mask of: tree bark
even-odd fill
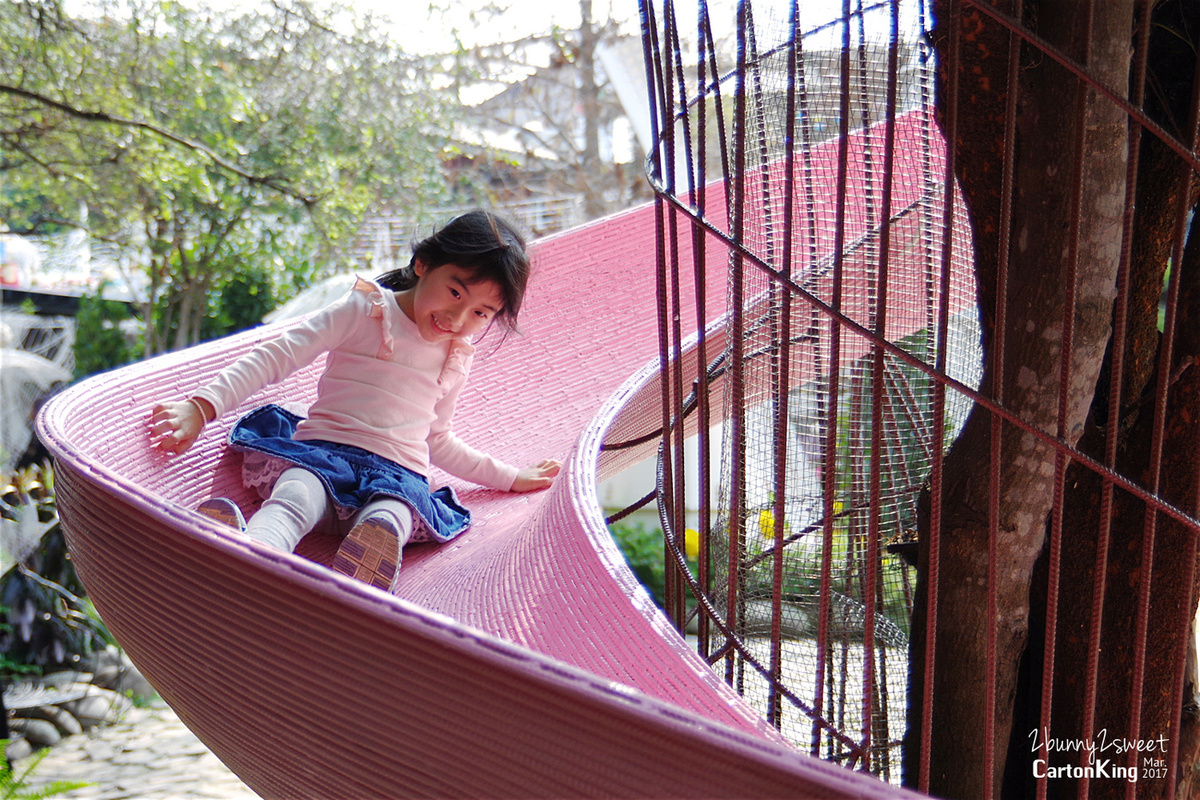
[[[1148,524],[1146,504],[1125,492],[1114,493],[1110,543],[1099,561],[1104,574],[1097,574],[1097,533],[1101,527],[1102,485],[1099,475],[1076,467],[1069,474],[1062,544],[1062,571],[1058,592],[1060,598],[1086,598],[1058,604],[1051,726],[1046,735],[1058,741],[1092,740],[1102,732],[1108,740],[1167,741],[1179,736],[1180,780],[1190,783],[1196,762],[1195,678],[1184,692],[1182,709],[1173,692],[1183,646],[1188,646],[1197,588],[1193,531],[1161,515]],[[1162,497],[1195,515],[1195,487],[1199,477],[1195,454],[1200,446],[1200,370],[1193,366],[1197,357],[1195,319],[1184,318],[1170,371],[1174,377],[1163,420]],[[1149,475],[1156,418],[1153,401],[1158,374],[1152,373],[1143,392],[1123,405],[1121,440],[1116,467],[1118,472],[1140,478]],[[1181,310],[1195,312],[1200,293],[1197,278],[1200,238],[1192,235],[1183,264]],[[1133,764],[1139,769],[1138,797],[1164,797],[1169,776],[1156,769],[1141,771],[1145,764],[1140,756]],[[1142,679],[1137,687],[1132,682],[1140,645],[1137,614],[1147,574],[1150,628],[1146,633]],[[1040,695],[1042,649],[1032,648],[1028,729],[1041,724],[1034,714]],[[1102,633],[1099,642],[1092,641],[1092,590],[1103,579]],[[1092,781],[1089,798],[1124,797],[1126,786],[1110,781]],[[1104,429],[1091,426],[1079,448],[1103,459]],[[1050,785],[1049,797],[1076,797],[1076,781],[1059,779]],[[1088,688],[1088,653],[1099,645],[1095,692]],[[1143,555],[1147,537],[1153,535],[1153,562],[1147,570]],[[1052,767],[1078,762],[1078,757],[1067,754],[1051,758]],[[1045,615],[1045,588],[1035,590],[1034,606]],[[1139,729],[1130,729],[1130,712],[1140,702]],[[1094,707],[1095,722],[1085,730],[1084,715]],[[1167,754],[1156,748],[1148,758],[1166,760]],[[1183,729],[1174,731],[1174,717],[1182,712]]]
[[[602,216],[606,210],[604,199],[600,196],[597,179],[602,165],[599,144],[599,118],[600,114],[599,91],[595,70],[596,52],[599,36],[592,14],[592,0],[580,0],[581,19],[579,49],[580,93],[583,114],[584,140],[580,174],[581,186],[585,199],[585,209],[590,219]]]
[[[1110,332],[1125,186],[1127,127],[1124,112],[1080,83],[1050,57],[1027,57],[1015,86],[1007,85],[1009,36],[979,10],[961,11],[960,91],[955,159],[974,233],[985,346],[984,393],[1001,400],[1024,424],[1073,444],[1081,437]],[[993,415],[977,407],[948,455],[940,504],[939,559],[930,736],[929,791],[937,796],[971,798],[991,797],[1000,788],[1012,728],[1019,664],[1028,636],[1031,581],[1043,545],[1056,476],[1054,448],[1034,434],[1008,422],[1001,426],[993,457]],[[1133,0],[1097,1],[1091,25],[1075,0],[1044,0],[1026,4],[1026,18],[1044,38],[1087,68],[1104,85],[1123,91],[1127,81]],[[929,531],[923,529],[911,656],[910,712],[905,781],[919,785],[928,593]],[[1008,91],[1018,91],[1011,236],[1002,239],[1000,193],[1003,165],[1003,112]],[[935,38],[942,64],[953,63],[944,29]],[[994,507],[991,501],[992,459],[998,464]],[[996,618],[989,620],[989,582],[995,597]],[[989,571],[989,541],[994,531],[995,562]],[[1016,13],[1014,2],[996,2],[1001,12]],[[1007,258],[1006,284],[1000,284],[1002,251]],[[1066,350],[1068,301],[1071,315],[1071,346]],[[995,636],[989,671],[989,632]],[[1003,371],[997,369],[997,350],[1003,353]],[[1062,388],[1064,356],[1070,360]],[[1007,285],[1002,298],[992,288]],[[937,18],[947,25],[946,7]]]
[[[1110,519],[1102,519],[1103,483],[1097,474],[1073,464],[1067,479],[1056,622],[1052,714],[1045,735],[1059,741],[1127,738],[1145,741],[1179,736],[1179,797],[1190,796],[1198,749],[1193,676],[1181,709],[1172,689],[1181,670],[1180,655],[1189,641],[1196,594],[1194,559],[1187,558],[1194,533],[1160,515],[1148,525],[1146,505],[1124,492],[1115,492]],[[1144,134],[1140,154],[1128,293],[1128,325],[1124,341],[1110,343],[1124,352],[1120,395],[1110,397],[1108,374],[1101,378],[1081,451],[1104,463],[1110,426],[1114,425],[1115,471],[1144,483],[1149,478],[1155,424],[1164,426],[1161,495],[1194,516],[1200,465],[1196,462],[1200,384],[1191,365],[1200,355],[1200,321],[1196,318],[1200,294],[1200,239],[1193,230],[1181,267],[1180,314],[1171,364],[1163,364],[1157,320],[1164,275],[1170,261],[1181,208],[1194,207],[1196,189],[1188,183],[1189,169],[1155,136]],[[1196,52],[1178,33],[1200,23],[1200,8],[1195,3],[1172,0],[1155,5],[1149,44],[1150,91],[1144,108],[1153,119],[1186,143],[1192,137],[1181,127],[1189,117]],[[1139,645],[1136,616],[1146,575],[1150,575],[1150,628],[1143,664],[1139,728],[1130,730],[1130,712],[1135,706],[1133,676]],[[1031,638],[1029,694],[1023,730],[1039,728],[1044,648],[1039,637]],[[1031,792],[1032,754],[1026,737],[1023,758],[1010,763],[1011,793],[1015,798]],[[1160,769],[1147,769],[1139,757],[1138,797],[1156,797],[1164,795],[1170,778]],[[1154,399],[1162,368],[1174,379],[1161,422],[1156,423]],[[1124,797],[1127,786],[1119,781],[1089,781],[1089,797]],[[1077,781],[1061,779],[1048,783],[1049,797],[1076,797]],[[1034,586],[1033,607],[1037,618],[1047,616],[1048,586]],[[1098,532],[1108,521],[1112,539],[1097,563]],[[1147,534],[1154,537],[1154,564],[1144,569],[1143,555]],[[1089,686],[1089,653],[1099,646],[1095,686]],[[1093,620],[1093,590],[1098,585],[1104,588],[1099,620]],[[1079,763],[1079,758],[1055,753],[1051,766]],[[1094,707],[1096,719],[1087,729],[1085,716]],[[1173,733],[1174,718],[1182,712],[1182,728]],[[1150,760],[1165,759],[1167,754],[1155,751]],[[1096,626],[1102,631],[1100,641],[1092,641]]]

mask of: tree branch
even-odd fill
[[[218,167],[237,175],[252,184],[265,186],[300,202],[307,208],[317,203],[318,199],[288,186],[286,180],[275,176],[264,176],[251,173],[224,158],[206,145],[179,135],[149,122],[115,116],[106,112],[83,110],[41,94],[0,82],[0,92],[30,100],[82,120],[142,130],[202,154]]]
[[[126,240],[98,233],[85,224],[75,220],[50,216],[39,216],[27,227],[13,227],[11,220],[8,224],[8,232],[23,236],[36,235],[42,232],[43,226],[54,225],[72,228],[83,231],[94,240],[124,247],[129,244]]]

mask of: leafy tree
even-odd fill
[[[442,58],[458,90],[486,88],[493,96],[464,110],[469,125],[470,137],[454,144],[469,166],[461,194],[483,193],[491,202],[518,199],[533,188],[552,195],[581,197],[586,217],[593,218],[624,208],[632,202],[649,197],[649,188],[642,177],[640,156],[627,165],[603,156],[602,130],[614,131],[613,122],[625,114],[611,78],[605,71],[599,54],[607,46],[611,52],[630,37],[616,16],[601,17],[592,0],[578,0],[579,24],[575,27],[554,26],[545,31],[505,40],[460,47]],[[491,131],[514,144],[503,147],[478,142],[478,131]],[[508,159],[519,163],[519,169],[508,169]],[[519,182],[508,179],[517,174]]]
[[[375,203],[437,204],[445,190],[438,170],[447,112],[425,63],[398,50],[370,17],[359,18],[340,8],[322,8],[307,0],[288,0],[226,11],[152,0],[104,1],[78,16],[68,16],[60,0],[28,0],[0,7],[0,117],[0,191],[17,201],[8,225],[34,232],[52,224],[81,224],[62,211],[87,201],[89,233],[133,251],[145,287],[146,355],[191,344],[200,338],[212,298],[267,268],[296,265],[305,270],[346,259],[364,213]]]
[[[202,326],[202,337],[207,340],[249,328],[260,323],[264,316],[278,305],[270,271],[266,267],[254,266],[244,270],[243,279],[236,282],[227,282],[221,289],[218,299],[210,304],[210,313]]]
[[[78,310],[75,317],[76,329],[74,346],[75,378],[80,378],[130,363],[139,356],[139,348],[131,343],[121,324],[132,318],[132,311],[126,303],[103,298],[104,286],[101,286],[96,296],[81,296]]]

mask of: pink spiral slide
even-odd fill
[[[655,207],[651,203],[533,244],[536,271],[521,322],[524,335],[483,342],[455,424],[461,438],[514,464],[563,457],[566,470],[551,490],[526,496],[460,487],[477,520],[470,531],[447,545],[409,548],[396,597],[328,570],[336,542],[312,534],[290,555],[245,542],[191,509],[206,496],[231,495],[250,513],[255,502],[240,484],[239,457],[224,445],[234,413],[214,423],[191,452],[172,459],[149,449],[145,422],[155,401],[186,396],[229,360],[280,329],[270,326],[93,377],[56,396],[39,416],[38,433],[56,458],[58,505],[74,561],[98,610],[136,664],[187,725],[255,791],[267,798],[897,797],[907,792],[796,751],[709,668],[663,618],[637,583],[609,536],[596,497],[597,482],[654,452],[655,443],[603,452],[603,443],[630,440],[659,428]],[[302,402],[311,395],[319,363],[246,403],[243,411],[271,400]],[[708,296],[723,298],[726,250],[710,247],[712,285]],[[691,259],[683,235],[680,258]]]

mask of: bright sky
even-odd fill
[[[453,32],[457,30],[459,37],[466,46],[501,41],[511,41],[528,35],[546,32],[554,25],[567,29],[577,28],[580,21],[578,0],[500,0],[490,3],[485,0],[361,0],[350,0],[350,4],[357,10],[388,18],[397,24],[402,48],[411,52],[442,52],[454,46]],[[593,0],[592,17],[598,21],[613,18],[623,22],[631,34],[638,31],[638,15],[637,0]]]
[[[397,28],[402,48],[411,52],[441,52],[453,47],[455,29],[465,45],[511,40],[532,34],[545,32],[555,25],[565,28],[579,27],[579,0],[432,0],[335,0],[338,4],[391,20]],[[630,33],[638,32],[638,0],[592,0],[592,15],[595,20],[616,19],[625,22]],[[245,0],[181,0],[186,7],[235,8],[245,4]],[[64,0],[68,13],[81,13],[96,0]]]
[[[515,40],[529,35],[548,32],[555,25],[568,30],[579,26],[579,0],[336,0],[361,13],[370,13],[393,22],[401,48],[412,53],[443,53],[453,48],[455,31],[466,46]],[[592,16],[596,21],[617,20],[625,33],[640,34],[638,0],[592,0]],[[839,16],[844,0],[801,0],[799,6],[803,27],[826,22]],[[731,35],[735,24],[737,0],[708,0],[709,14],[717,39]],[[786,19],[788,0],[755,0],[753,5],[761,17],[765,15]],[[677,18],[686,31],[694,27],[696,0],[675,0]],[[232,8],[245,4],[247,0],[182,0],[186,5]],[[88,6],[93,0],[66,0],[67,11],[76,12]],[[664,0],[652,0],[656,11],[661,12]],[[918,0],[903,0],[907,13]],[[861,0],[868,8],[879,0]],[[886,19],[886,15],[873,15],[873,19]],[[860,0],[851,0],[851,8],[856,7]]]

